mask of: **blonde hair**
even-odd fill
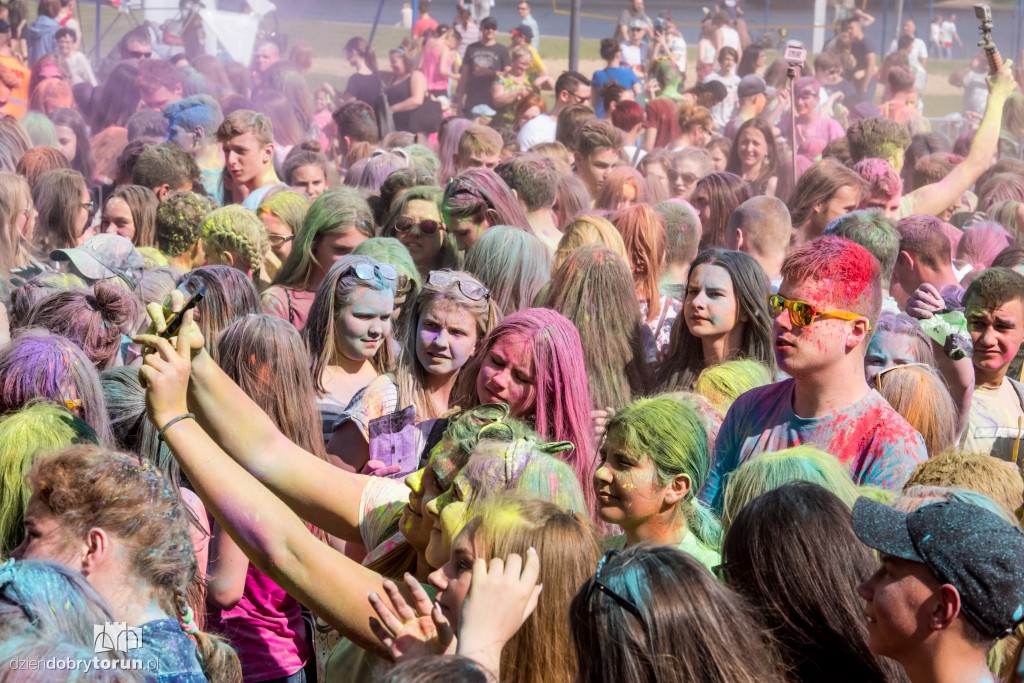
[[[417,297],[411,312],[404,345],[395,374],[395,382],[398,387],[398,406],[403,407],[412,404],[416,406],[417,420],[438,418],[442,415],[434,410],[426,389],[426,373],[419,361],[416,353],[419,320],[426,310],[436,303],[448,303],[469,313],[476,324],[478,346],[500,321],[501,315],[490,295],[476,302],[462,293],[460,282],[482,285],[476,277],[465,271],[446,271],[455,278],[445,289],[425,281]]]
[[[23,176],[12,173],[0,173],[0,272],[6,278],[12,269],[28,265],[31,260],[31,246],[27,239],[18,230],[16,225],[23,212],[32,206],[31,193],[28,183]]]
[[[1012,514],[1024,504],[1024,481],[1019,470],[1012,464],[987,454],[966,452],[961,450],[951,450],[918,464],[903,489],[907,490],[915,486],[928,486],[969,489],[989,497]]]
[[[607,219],[595,214],[580,214],[564,230],[555,253],[552,266],[552,273],[558,270],[568,257],[570,253],[579,247],[589,245],[599,245],[607,248],[622,258],[627,267],[630,262],[623,240],[619,232]]]
[[[239,205],[230,205],[213,211],[207,216],[202,225],[203,245],[205,253],[231,253],[240,260],[239,270],[253,272],[253,281],[258,281],[265,257],[270,248],[269,241],[265,226],[255,213]]]
[[[956,444],[958,427],[957,409],[941,376],[932,368],[919,365],[903,365],[890,368],[881,378],[876,380],[879,393],[923,437],[929,456],[938,456]]]
[[[566,511],[550,502],[505,493],[483,503],[462,533],[471,539],[477,557],[506,558],[513,552],[524,556],[529,548],[536,548],[541,564],[539,583],[545,585],[536,609],[502,649],[500,679],[526,683],[571,683],[576,676],[577,668],[570,632],[566,627],[566,618],[572,598],[591,576],[598,560],[597,537],[588,519],[582,514]]]

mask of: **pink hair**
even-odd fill
[[[581,339],[575,326],[561,314],[546,308],[529,308],[510,315],[494,328],[481,343],[477,351],[460,375],[458,391],[459,405],[465,408],[480,405],[476,390],[476,380],[483,362],[488,356],[492,347],[502,338],[515,337],[530,341],[534,359],[536,395],[533,419],[535,429],[543,438],[555,441],[568,441],[574,444],[575,450],[560,455],[577,473],[591,515],[596,519],[596,503],[593,484],[595,468],[596,445],[590,417],[591,402]]]
[[[1012,243],[1012,237],[1000,224],[989,221],[980,221],[972,224],[965,230],[957,248],[957,259],[968,263],[978,270],[990,267],[995,257]]]
[[[866,158],[858,162],[854,167],[854,171],[858,173],[868,184],[868,191],[861,201],[861,208],[865,208],[879,201],[888,202],[902,195],[902,179],[889,162],[879,158]]]

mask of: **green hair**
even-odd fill
[[[749,359],[738,359],[724,362],[704,369],[698,377],[694,385],[694,392],[704,397],[724,416],[735,400],[742,394],[750,390],[773,382],[771,370],[758,361]]]
[[[208,214],[217,208],[216,202],[211,198],[190,192],[173,192],[157,207],[156,232],[157,247],[170,257],[177,257],[189,251],[202,237],[202,225]]]
[[[260,205],[255,213],[262,219],[265,214],[270,214],[277,217],[292,230],[293,235],[297,234],[303,223],[310,206],[310,202],[307,196],[297,192],[286,190],[270,194]]]
[[[305,290],[309,288],[315,262],[314,252],[325,235],[342,234],[354,229],[369,237],[374,237],[373,213],[360,191],[351,187],[342,187],[325,192],[310,205],[300,229],[296,232],[291,253],[279,271],[274,281],[275,285]]]
[[[0,488],[5,492],[0,498],[0,558],[7,557],[24,539],[23,517],[32,490],[26,483],[26,475],[36,461],[47,454],[60,450],[74,443],[80,437],[67,410],[55,404],[42,401],[35,401],[27,404],[21,409],[0,419]]]
[[[241,258],[245,267],[239,270],[253,270],[253,281],[258,281],[265,256],[269,250],[269,241],[265,226],[255,213],[248,209],[239,205],[230,205],[211,212],[202,224],[203,247],[206,254],[231,252]]]
[[[985,308],[996,308],[1005,303],[1015,299],[1024,302],[1024,276],[1009,268],[993,267],[984,270],[970,283],[961,299],[966,307],[968,301],[974,299]]]
[[[429,147],[421,144],[414,144],[403,147],[409,158],[409,166],[417,170],[423,171],[432,177],[436,177],[440,169],[440,162],[438,158]]]
[[[697,495],[707,478],[711,465],[711,453],[702,420],[692,408],[672,396],[664,395],[636,400],[612,416],[607,426],[608,434],[616,433],[631,451],[648,456],[654,465],[661,484],[666,487],[677,475],[686,475],[690,481],[690,490],[681,506],[689,530],[706,546],[718,550],[721,539],[721,526],[711,511],[697,500]]]
[[[837,496],[851,509],[860,492],[843,465],[832,455],[813,446],[802,445],[782,450],[763,454],[744,463],[729,476],[725,490],[722,523],[726,532],[743,508],[755,498],[792,481],[807,481],[822,486]]]

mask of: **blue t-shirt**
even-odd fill
[[[835,456],[846,468],[855,483],[897,491],[906,483],[917,464],[925,461],[928,456],[922,436],[874,390],[851,406],[819,418],[802,418],[793,412],[794,380],[788,379],[746,392],[735,401],[724,419],[716,441],[712,470],[701,492],[701,500],[720,513],[722,509],[726,478],[741,464],[763,453],[773,452],[804,444],[814,446]]]
[[[613,81],[628,90],[632,90],[634,85],[640,81],[634,70],[628,67],[608,67],[594,73],[592,80],[592,89],[596,99],[595,113],[600,118],[605,118],[602,90],[607,85]]]

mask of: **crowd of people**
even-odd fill
[[[0,7],[0,576],[0,681],[348,681],[818,683],[1017,683],[1024,679],[1024,531],[1020,451],[1024,422],[1024,93],[1011,61],[992,73],[980,55],[962,78],[975,114],[956,140],[930,130],[919,105],[928,50],[910,21],[880,64],[864,43],[862,10],[843,18],[830,45],[794,74],[749,39],[736,1],[705,14],[693,66],[671,16],[647,17],[641,0],[631,0],[600,49],[604,69],[549,73],[538,50],[540,29],[523,0],[509,46],[500,43],[488,0],[465,4],[449,26],[434,20],[428,0],[385,69],[362,36],[342,48],[351,69],[345,88],[308,86],[312,49],[257,42],[250,66],[205,53],[197,39],[162,59],[146,27],[128,32],[102,63],[83,56],[73,0],[40,0],[35,19],[15,0]]]

